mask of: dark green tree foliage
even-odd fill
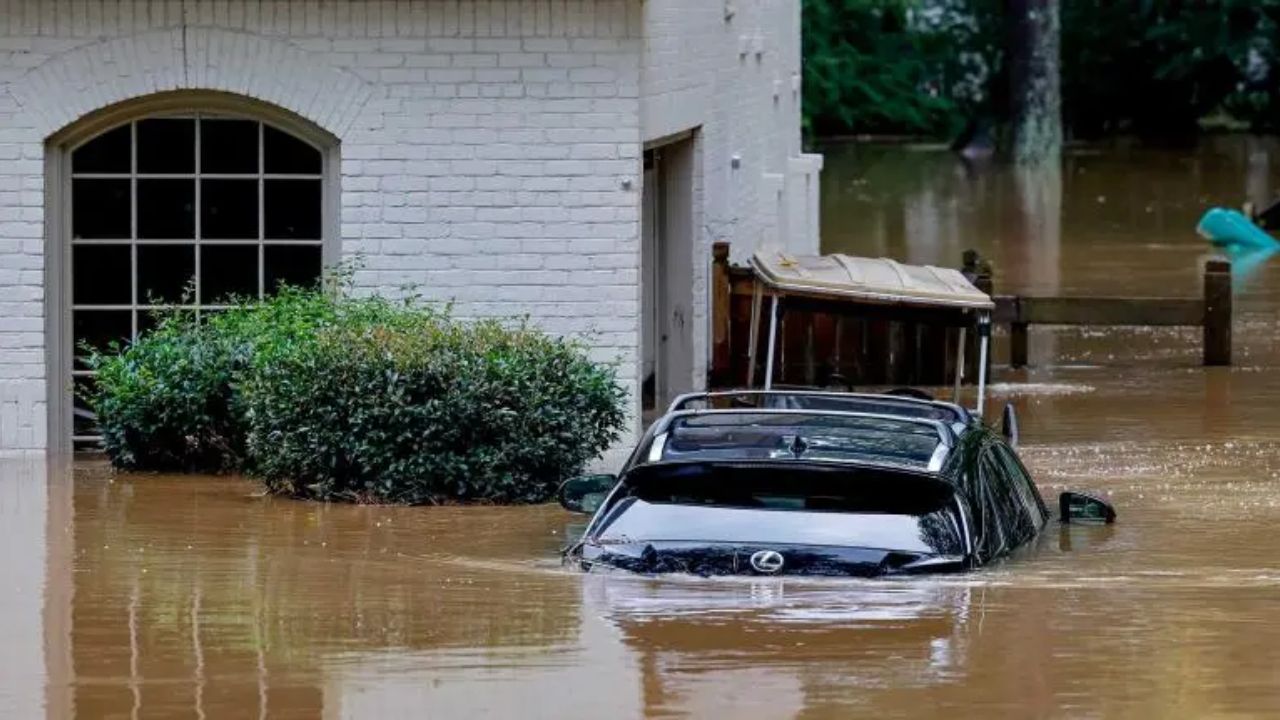
[[[982,101],[985,62],[982,51],[984,39],[976,22],[927,23],[916,19],[917,3],[907,0],[803,0],[804,106],[807,131],[819,135],[864,133],[929,135],[944,136],[957,132]]]
[[[1077,137],[1092,137],[1126,131],[1145,136],[1174,136],[1195,133],[1198,122],[1213,113],[1224,111],[1258,128],[1275,124],[1277,82],[1277,18],[1280,14],[1280,3],[1275,0],[1232,0],[1111,2],[1107,0],[1062,0],[1062,42],[1064,121]]]
[[[320,292],[288,290],[268,302],[242,305],[203,322],[179,313],[164,320],[156,330],[119,352],[94,355],[92,363],[99,373],[98,391],[92,398],[108,455],[117,467],[136,470],[246,471],[261,478],[271,491],[302,497],[366,502],[431,503],[462,501],[535,502],[548,500],[561,480],[575,473],[617,439],[624,419],[625,396],[611,368],[590,361],[583,346],[546,335],[526,325],[457,321],[442,311],[379,299],[337,299]]]
[[[1149,137],[1189,135],[1209,116],[1223,115],[1259,130],[1274,130],[1280,123],[1280,0],[1061,0],[1061,77],[1064,124],[1070,137],[1087,138],[1127,132]],[[949,139],[957,128],[976,118],[1009,119],[1007,56],[1001,2],[990,0],[805,0],[805,106],[807,127],[817,135],[841,133],[911,133]]]

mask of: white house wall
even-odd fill
[[[695,385],[705,381],[708,350],[709,299],[707,293],[712,242],[731,241],[731,260],[743,263],[757,248],[773,245],[804,253],[818,253],[818,177],[822,167],[822,156],[803,154],[801,131],[801,44],[799,0],[643,0],[644,52],[641,68],[641,136],[650,146],[694,130],[697,144],[694,220],[698,231],[690,261],[694,269]]]
[[[768,176],[780,175],[786,188],[795,184],[800,174],[821,170],[821,157],[803,154],[801,132],[801,48],[799,0],[644,0],[644,54],[641,71],[642,136],[649,143],[696,128],[701,142],[703,227],[705,241],[728,240],[734,243],[733,258],[742,260],[761,245],[780,245],[801,252],[817,252],[817,228],[799,235],[777,224],[775,186]],[[789,212],[797,216],[814,211],[788,198],[782,198]]]
[[[363,292],[397,293],[409,285],[430,299],[453,301],[460,316],[525,315],[552,332],[586,338],[598,359],[616,361],[633,399],[638,397],[640,209],[643,145],[686,130],[695,130],[694,213],[694,384],[706,375],[709,243],[729,239],[739,260],[758,245],[780,242],[799,250],[816,250],[816,179],[821,160],[801,154],[799,122],[799,1],[785,0],[0,0],[0,452],[45,449],[48,388],[59,378],[46,359],[46,259],[46,140],[94,111],[166,90],[217,90],[255,98],[291,111],[339,138],[338,221],[330,224],[344,256],[361,258],[355,282]]]
[[[341,139],[340,237],[343,255],[363,257],[355,282],[363,290],[396,293],[409,284],[431,299],[455,301],[459,315],[527,315],[552,332],[588,338],[598,359],[619,361],[621,378],[636,395],[637,381],[640,160],[639,113],[640,1],[636,0],[435,0],[416,2],[141,0],[11,0],[0,3],[0,449],[40,449],[46,446],[46,381],[44,321],[45,139],[89,112],[157,91],[191,89],[221,90],[258,98],[295,112]]]

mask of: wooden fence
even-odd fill
[[[1203,298],[1079,297],[1038,297],[996,296],[995,323],[1008,325],[1010,330],[1010,366],[1025,367],[1029,357],[1028,330],[1030,325],[1144,326],[1199,326],[1203,328],[1203,364],[1207,366],[1230,366],[1232,359],[1232,284],[1230,263],[1219,260],[1208,260],[1203,271]]]

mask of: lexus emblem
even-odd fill
[[[783,556],[778,552],[771,550],[763,550],[754,553],[750,558],[750,564],[756,571],[765,574],[774,574],[780,571],[783,567],[785,562]]]

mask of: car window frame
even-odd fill
[[[1002,517],[998,501],[993,495],[993,483],[997,481],[993,476],[999,472],[1000,467],[989,458],[988,449],[985,445],[979,451],[975,464],[978,477],[978,501],[981,507],[983,528],[980,544],[984,552],[985,560],[991,560],[1001,556],[1010,549],[1009,536],[1006,519]]]
[[[1013,449],[1003,442],[993,442],[992,447],[997,460],[1005,469],[1020,497],[1037,530],[1043,527],[1049,516],[1048,510],[1030,474]]]

